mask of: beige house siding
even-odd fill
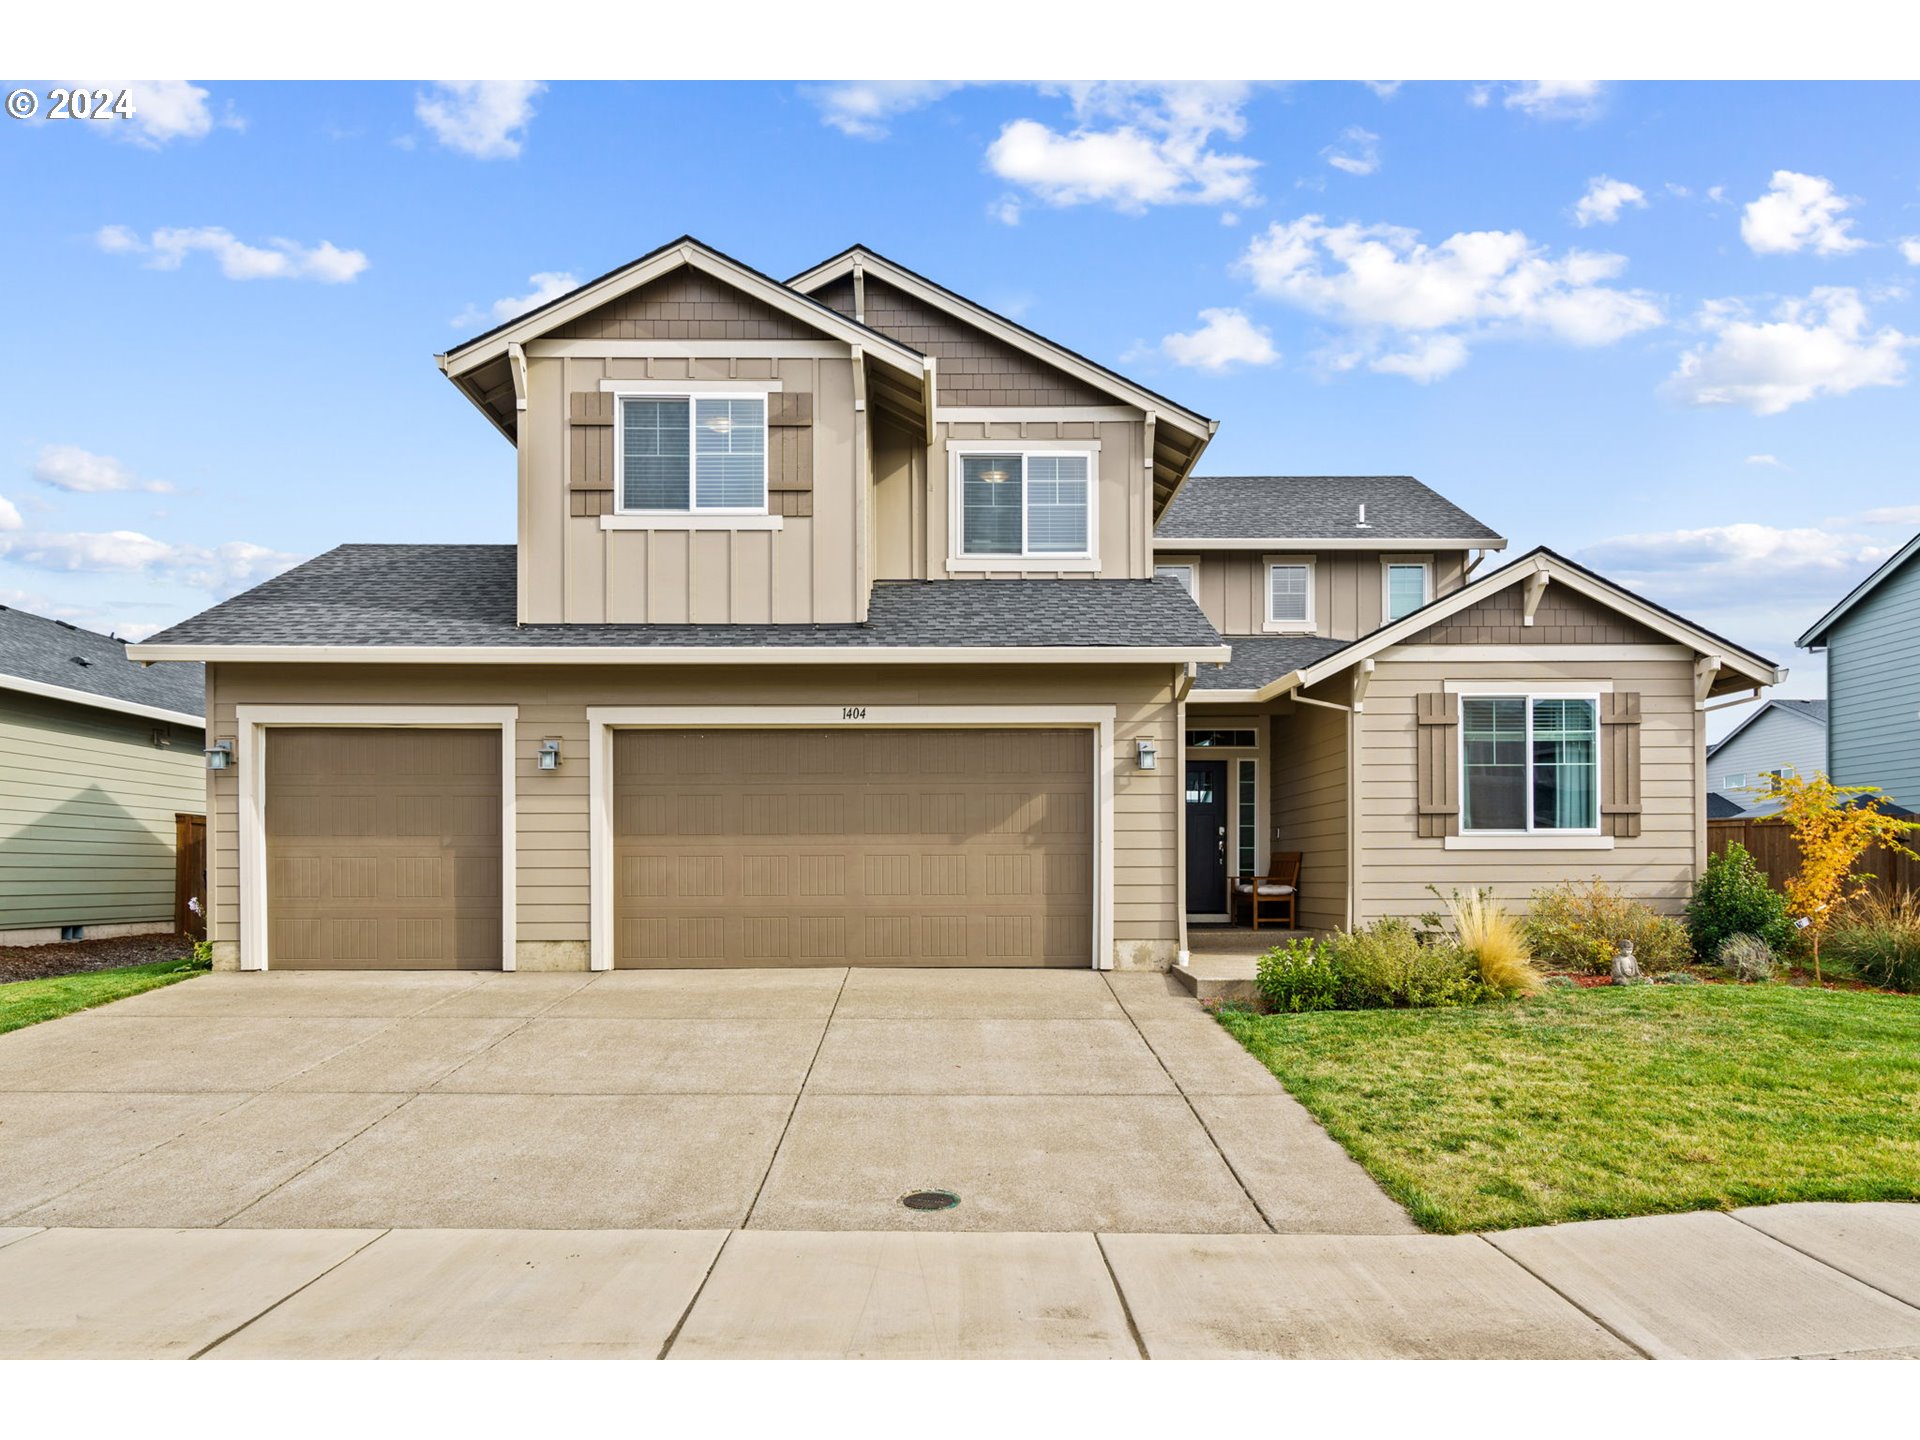
[[[1391,649],[1380,655],[1358,724],[1360,785],[1357,809],[1360,869],[1357,915],[1363,921],[1386,915],[1415,915],[1434,907],[1429,881],[1443,890],[1490,885],[1509,904],[1523,904],[1534,889],[1565,879],[1602,878],[1664,912],[1676,913],[1687,897],[1704,845],[1699,759],[1704,743],[1704,716],[1695,708],[1692,656],[1674,647],[1670,658],[1613,658],[1598,646],[1592,659],[1487,660],[1464,644],[1445,660],[1403,658]],[[1419,838],[1416,797],[1416,696],[1441,690],[1447,681],[1506,687],[1523,694],[1532,682],[1590,682],[1641,695],[1641,830],[1639,836],[1611,838],[1611,848],[1581,849],[1519,841],[1513,849],[1448,848],[1444,838]]]
[[[1286,704],[1271,720],[1270,810],[1273,851],[1301,851],[1300,924],[1309,930],[1331,930],[1343,927],[1347,921],[1349,807],[1347,714],[1321,708]]]
[[[1532,626],[1525,623],[1525,586],[1517,583],[1408,638],[1407,644],[1501,645],[1639,645],[1667,643],[1665,638],[1638,622],[1563,586],[1548,584],[1536,604]]]
[[[554,329],[547,338],[589,340],[731,339],[760,340],[817,338],[817,331],[766,304],[700,272],[685,267]]]
[[[203,813],[201,729],[0,690],[0,934],[72,925],[150,925],[157,930],[172,930],[175,895],[175,815]],[[155,730],[168,731],[171,745],[155,746]]]
[[[1134,761],[1137,740],[1150,737],[1163,755],[1174,754],[1173,666],[807,668],[795,666],[681,667],[281,666],[209,665],[209,705],[214,735],[235,735],[239,704],[517,705],[515,756],[518,870],[516,955],[525,968],[586,968],[589,931],[588,705],[1114,705],[1114,946],[1117,965],[1165,967],[1177,951],[1175,828],[1180,791],[1173,765],[1141,772]],[[212,933],[226,963],[234,963],[239,911],[237,831],[238,776],[211,775],[209,842],[214,881]],[[562,742],[563,765],[557,773],[537,770],[538,747],[549,737]]]
[[[1156,556],[1158,563],[1196,563],[1197,600],[1213,625],[1225,635],[1258,635],[1266,632],[1266,555],[1308,555],[1314,563],[1314,633],[1334,639],[1356,639],[1380,627],[1383,619],[1383,560],[1408,552],[1386,549],[1379,552],[1354,551],[1306,552],[1277,541],[1264,552],[1204,552],[1190,555],[1163,548]],[[1432,553],[1434,597],[1439,598],[1464,585],[1464,551]]]

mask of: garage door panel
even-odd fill
[[[704,964],[1088,965],[1092,957],[1091,737],[1084,731],[970,731],[616,732],[614,739],[615,964],[661,966]],[[706,756],[696,792],[688,789],[696,749]],[[688,814],[700,815],[698,835],[683,829]],[[659,824],[663,805],[675,816],[671,827]]]
[[[376,728],[274,729],[267,738],[265,775],[270,965],[282,968],[500,968],[502,867],[499,731]]]

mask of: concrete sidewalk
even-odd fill
[[[0,1357],[413,1358],[1635,1358],[1920,1357],[1920,1205],[1805,1205],[1576,1224],[1484,1236],[841,1232],[759,1230],[0,1229]]]

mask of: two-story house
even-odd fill
[[[441,370],[516,448],[517,544],[343,546],[152,638],[135,658],[207,662],[215,955],[225,967],[555,968],[826,965],[1167,967],[1183,958],[1187,916],[1219,914],[1224,879],[1286,848],[1306,853],[1302,919],[1315,926],[1427,908],[1427,879],[1526,889],[1566,872],[1606,871],[1648,897],[1676,903],[1704,855],[1701,706],[1715,695],[1777,682],[1774,666],[1545,551],[1470,581],[1500,537],[1411,480],[1191,480],[1217,424],[864,248],[855,247],[783,283],[684,238],[446,353]],[[1220,866],[1196,874],[1190,837],[1216,815],[1183,760],[1221,761]]]
[[[1915,535],[1801,635],[1796,644],[1826,655],[1828,707],[1825,769],[1835,784],[1877,786],[1905,810],[1920,810],[1920,646],[1914,637],[1920,629],[1920,535]]]
[[[1709,804],[1715,818],[1730,818],[1745,813],[1763,813],[1773,808],[1760,798],[1773,774],[1790,772],[1808,778],[1826,770],[1828,704],[1825,700],[1773,698],[1756,706],[1707,751]]]

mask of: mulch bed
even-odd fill
[[[29,946],[0,946],[0,983],[130,967],[186,957],[191,953],[192,937],[181,935],[159,934],[121,936]]]

